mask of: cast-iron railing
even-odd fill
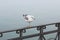
[[[43,24],[44,25],[32,26],[32,27],[24,27],[25,28],[15,29],[15,30],[0,31],[0,37],[3,37],[3,35],[4,33],[13,32],[16,31],[17,34],[19,34],[19,37],[13,38],[7,40],[22,40],[28,38],[39,36],[39,39],[38,40],[46,40],[46,38],[44,37],[44,35],[51,34],[51,33],[56,33],[57,32],[57,34],[56,37],[54,38],[54,40],[60,40],[60,22],[56,22],[56,23]],[[36,34],[31,34],[31,35],[22,36],[24,32],[25,33],[26,32],[26,29],[36,28],[37,30],[39,30],[39,33]],[[52,30],[53,31],[43,32],[43,29],[46,29],[46,26],[49,26],[49,25],[54,25],[59,28],[57,30]],[[52,38],[53,39],[53,38]],[[50,40],[50,39],[49,40]]]

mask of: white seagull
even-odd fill
[[[31,15],[25,14],[23,14],[23,16],[26,22],[27,21],[29,24],[29,26],[31,26],[30,23],[34,20],[35,20],[35,17]]]

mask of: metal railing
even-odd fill
[[[37,40],[45,40],[47,39],[43,36],[45,35],[57,32],[56,38],[53,40],[57,40],[58,37],[58,40],[60,40],[60,22],[55,22],[57,23],[52,23],[41,25],[29,27],[26,27],[18,29],[5,31],[0,31],[0,37],[3,37],[4,32],[5,33],[17,31],[15,32],[20,35],[19,36],[19,37],[8,39],[9,40],[22,40],[28,38],[39,36],[39,39]],[[35,34],[28,35],[24,36],[22,36],[24,32],[25,34],[26,30],[27,29],[31,29],[32,28],[37,28],[38,31],[39,29],[39,33]],[[42,32],[44,31],[42,30],[47,28],[45,27],[50,25],[54,25],[59,28],[56,30],[49,31],[47,32]],[[52,37],[52,39],[53,39],[53,38]],[[49,40],[50,40],[50,39],[49,38]]]

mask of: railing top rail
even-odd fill
[[[27,29],[34,28],[42,26],[46,26],[55,24],[60,23],[60,22],[55,22],[57,23],[52,23],[46,24],[35,26],[29,27],[25,27],[17,29],[10,30],[4,31],[0,31],[0,33],[4,33],[11,32],[18,30]]]

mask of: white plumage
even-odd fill
[[[23,16],[26,22],[27,21],[29,24],[30,26],[30,23],[34,20],[35,20],[34,16],[26,14],[23,14]]]

